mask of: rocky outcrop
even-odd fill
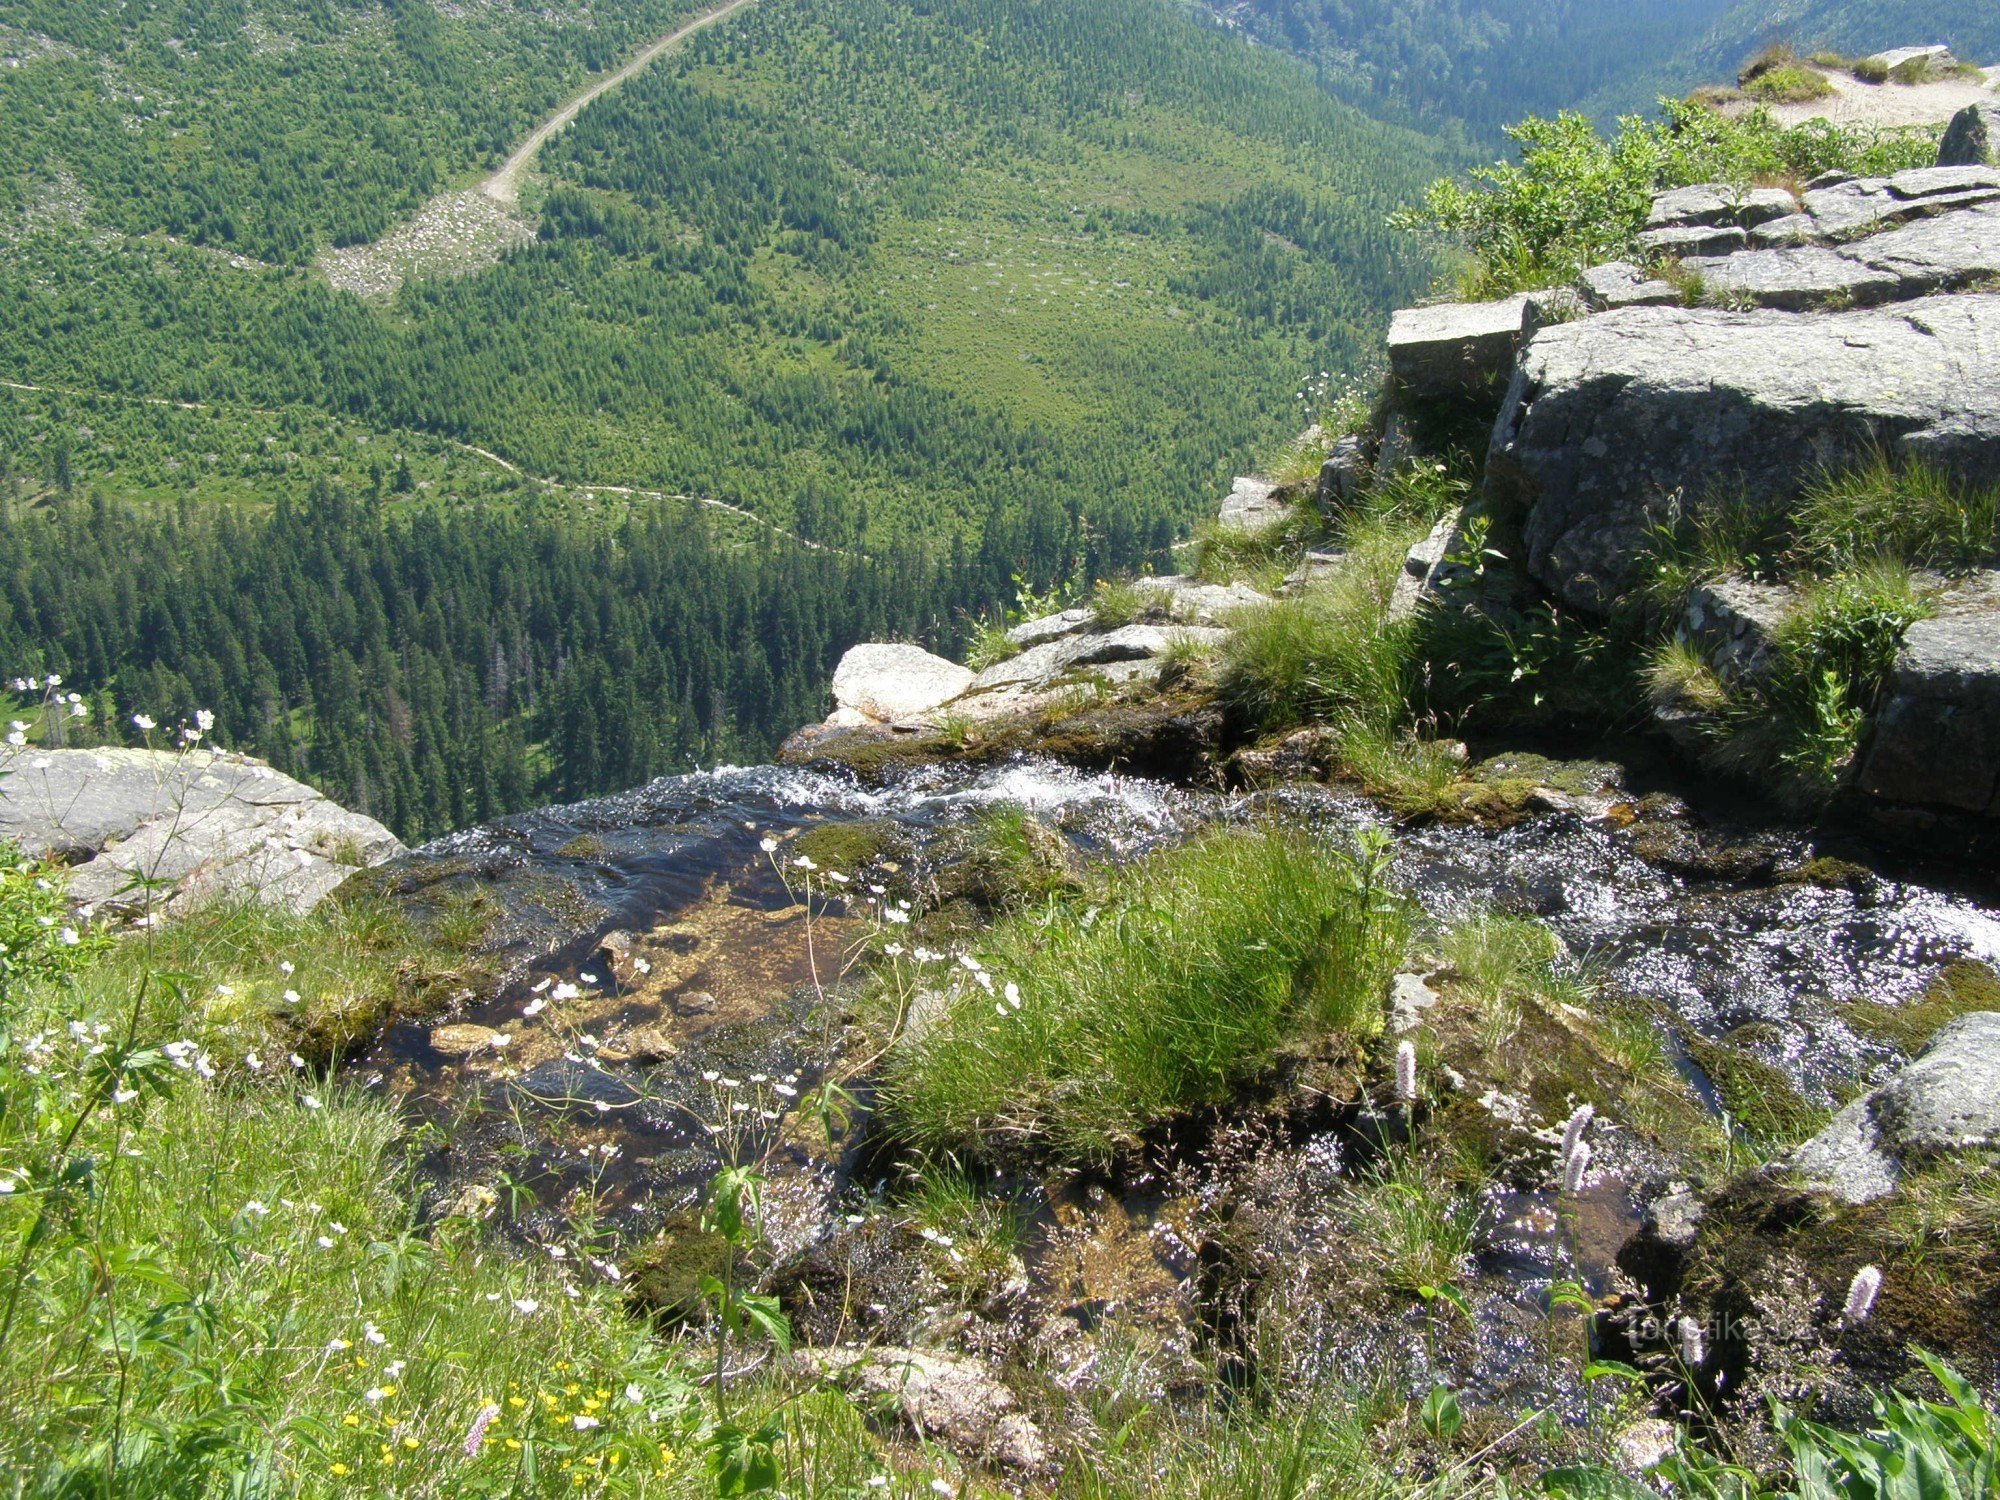
[[[0,834],[24,852],[72,862],[67,888],[73,901],[112,911],[179,910],[206,900],[252,899],[307,912],[358,869],[375,866],[405,851],[400,841],[376,820],[344,809],[317,791],[250,757],[205,748],[176,753],[111,748],[24,752],[0,781]]]
[[[957,697],[972,683],[973,675],[968,669],[911,644],[870,643],[855,646],[845,653],[834,674],[831,687],[837,704],[835,719],[848,728],[873,723],[892,723],[913,719]]]
[[[1388,336],[1389,365],[1400,395],[1418,401],[1433,401],[1478,392],[1502,382],[1514,361],[1527,300],[1526,294],[1483,303],[1448,303],[1402,310],[1393,315]]]
[[[2000,482],[2000,294],[1926,297],[1887,308],[1815,314],[1697,308],[1633,308],[1543,329],[1523,353],[1493,435],[1485,488],[1490,506],[1523,528],[1529,572],[1564,603],[1601,615],[1619,603],[1634,584],[1654,528],[1727,498],[1783,507],[1818,470],[1863,460],[1873,453],[1924,458],[1981,483]]]
[[[2000,1145],[2000,1013],[1976,1011],[1942,1027],[1916,1059],[1886,1083],[1845,1108],[1791,1159],[1790,1170],[1799,1183],[1852,1204],[1866,1203],[1893,1192],[1906,1169],[1946,1155]]]
[[[1856,781],[1862,792],[1885,801],[2000,816],[2000,575],[1986,573],[1939,598],[1930,616],[1906,630]]]

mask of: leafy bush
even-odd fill
[[[1875,1430],[1867,1433],[1845,1433],[1795,1417],[1781,1407],[1776,1413],[1779,1432],[1789,1449],[1801,1500],[1893,1500],[1904,1495],[1984,1497],[2000,1494],[2000,1451],[1995,1448],[1992,1415],[1976,1388],[1938,1357],[1920,1349],[1914,1351],[1945,1392],[1945,1402],[1919,1399],[1896,1391],[1879,1392],[1874,1401]]]
[[[1113,873],[1093,896],[1001,922],[947,990],[919,998],[920,1021],[888,1053],[882,1099],[892,1130],[924,1152],[969,1160],[1022,1155],[1069,1162],[1105,1161],[1155,1123],[1228,1097],[1270,1065],[1282,1048],[1370,1036],[1381,1028],[1384,988],[1405,943],[1403,904],[1385,888],[1378,850],[1343,853],[1294,830],[1217,831]]]
[[[1399,226],[1440,232],[1461,244],[1476,260],[1463,289],[1470,296],[1500,296],[1520,289],[1558,284],[1588,266],[1631,254],[1657,191],[1706,181],[1800,180],[1834,169],[1874,176],[1934,161],[1934,132],[1843,130],[1821,120],[1783,128],[1762,108],[1733,119],[1698,104],[1662,99],[1659,121],[1627,116],[1609,141],[1580,113],[1528,119],[1508,132],[1520,143],[1522,160],[1474,170],[1471,185],[1444,178],[1431,185],[1422,208],[1397,215]]]

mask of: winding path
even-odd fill
[[[620,68],[595,80],[534,129],[497,170],[482,182],[479,193],[495,202],[511,205],[518,201],[519,185],[544,142],[567,126],[592,101],[631,78],[688,37],[742,9],[755,0],[730,0],[698,15],[646,46]]]

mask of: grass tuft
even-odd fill
[[[972,1161],[1024,1155],[1067,1162],[1105,1162],[1157,1123],[1227,1098],[1268,1069],[1283,1049],[1370,1037],[1381,1028],[1384,986],[1405,944],[1405,916],[1370,857],[1341,852],[1298,832],[1262,829],[1215,832],[1112,873],[1090,898],[998,923],[980,950],[992,989],[958,969],[932,1008],[936,1019],[896,1043],[886,1061],[883,1105],[894,1132],[929,1155]]]

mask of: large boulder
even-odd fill
[[[1940,145],[1937,163],[1939,167],[1981,166],[2000,167],[2000,100],[1971,104],[1953,118],[1946,130]]]
[[[2000,295],[1967,293],[1929,297],[1881,308],[1807,314],[1712,308],[1635,307],[1541,329],[1523,352],[1493,431],[1486,482],[1489,502],[1500,516],[1521,522],[1531,574],[1566,603],[1589,612],[1605,613],[1634,586],[1656,527],[1729,497],[1778,506],[1791,501],[1813,474],[1882,453],[1926,459],[1978,483],[2000,483]]]
[[[26,853],[70,860],[69,893],[76,902],[122,911],[181,910],[202,900],[252,898],[300,912],[309,910],[358,869],[375,866],[405,851],[401,842],[378,821],[345,809],[311,788],[250,757],[203,748],[180,753],[109,748],[24,752],[0,781],[0,835]]]
[[[1862,791],[1885,800],[2000,816],[2000,575],[1988,572],[1943,596],[1930,617],[1909,626],[1899,650],[1856,782]]]
[[[1790,1171],[1801,1184],[1853,1204],[1867,1203],[1894,1191],[1906,1169],[1955,1153],[2000,1146],[2000,1013],[1988,1011],[1965,1015],[1941,1028],[1915,1060],[1880,1087],[1849,1105],[1791,1158]]]
[[[1389,367],[1401,394],[1422,402],[1479,393],[1504,379],[1515,358],[1528,297],[1524,294],[1487,302],[1442,304],[1401,310],[1393,313],[1388,338]]]
[[[895,643],[872,643],[853,646],[844,655],[833,674],[832,689],[838,707],[834,718],[854,728],[866,723],[891,723],[911,719],[937,708],[959,696],[971,685],[974,674],[964,667],[914,645]]]

